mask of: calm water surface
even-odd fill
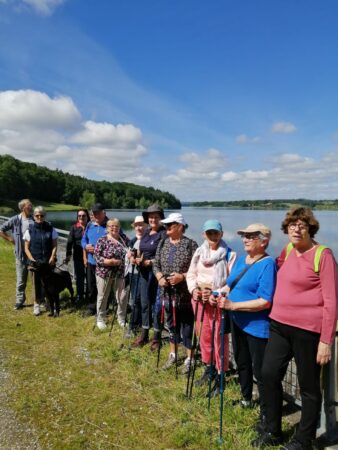
[[[224,237],[230,247],[239,252],[243,249],[241,240],[235,231],[252,223],[259,222],[265,224],[271,228],[272,232],[272,237],[268,251],[271,256],[277,256],[280,252],[282,248],[287,242],[287,238],[280,229],[280,225],[285,215],[286,211],[282,210],[275,211],[259,210],[234,210],[218,208],[201,208],[185,207],[180,210],[189,226],[186,232],[186,235],[196,240],[198,244],[202,244],[202,225],[208,219],[217,219],[221,221],[224,231]],[[337,225],[338,223],[338,211],[316,211],[315,214],[320,223],[320,229],[315,238],[321,243],[327,245],[334,251],[337,260],[338,254]],[[140,214],[140,211],[130,210],[107,210],[107,215],[109,218],[116,217],[121,221],[123,229],[129,237],[133,237],[133,232],[131,224],[135,216]],[[48,213],[47,220],[51,221],[55,227],[68,230],[72,224],[76,219],[76,212],[52,212]],[[166,211],[166,217],[171,211]]]

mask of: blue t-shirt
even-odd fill
[[[276,282],[276,274],[277,270],[275,261],[272,257],[267,256],[254,264],[242,277],[228,296],[231,301],[236,302],[255,300],[261,298],[272,303]],[[261,311],[255,312],[250,312],[232,311],[232,319],[238,327],[250,335],[261,338],[269,338],[269,321],[268,317],[271,309]],[[231,289],[231,285],[247,265],[245,262],[246,255],[242,255],[236,260],[230,274],[227,279],[227,284]]]

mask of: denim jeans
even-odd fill
[[[159,314],[155,311],[155,307],[158,284],[157,280],[155,276],[151,270],[142,270],[140,277],[140,283],[141,305],[142,328],[149,329],[153,325],[155,331],[160,331]]]
[[[28,273],[27,265],[25,263],[18,259],[16,259],[16,305],[23,305],[26,299],[25,291],[27,283]]]
[[[132,311],[129,322],[129,329],[135,329],[142,324],[141,311],[141,300],[140,279],[140,275],[133,273],[129,273],[129,289],[131,289],[129,303],[132,309]]]

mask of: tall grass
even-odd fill
[[[212,400],[211,412],[207,413],[207,401],[204,389],[193,389],[193,400],[187,401],[184,396],[186,378],[181,376],[176,381],[173,371],[155,371],[156,355],[150,353],[148,347],[139,350],[119,350],[122,337],[120,329],[114,328],[112,339],[107,332],[101,333],[93,329],[94,319],[81,317],[79,312],[63,309],[59,319],[48,318],[46,314],[34,318],[31,307],[19,311],[14,311],[15,295],[15,273],[13,247],[6,242],[0,241],[0,329],[1,349],[13,388],[11,405],[20,420],[28,422],[36,429],[40,445],[45,449],[180,449],[250,449],[250,441],[254,438],[253,425],[257,417],[257,410],[244,410],[231,406],[231,400],[240,397],[238,384],[227,383],[225,394],[224,427],[224,445],[218,445],[219,399]],[[164,346],[161,357],[162,365],[168,354],[168,347]]]

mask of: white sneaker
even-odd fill
[[[40,315],[40,305],[38,304],[34,304],[33,309],[33,315],[38,316]]]
[[[126,327],[126,323],[123,321],[119,320],[118,323],[121,328],[125,328]]]
[[[175,366],[175,353],[170,353],[168,359],[164,365],[163,364],[162,369],[166,370],[173,366],[174,364]]]
[[[103,321],[97,321],[97,326],[100,331],[101,329],[101,331],[106,329],[107,327],[106,323]]]

